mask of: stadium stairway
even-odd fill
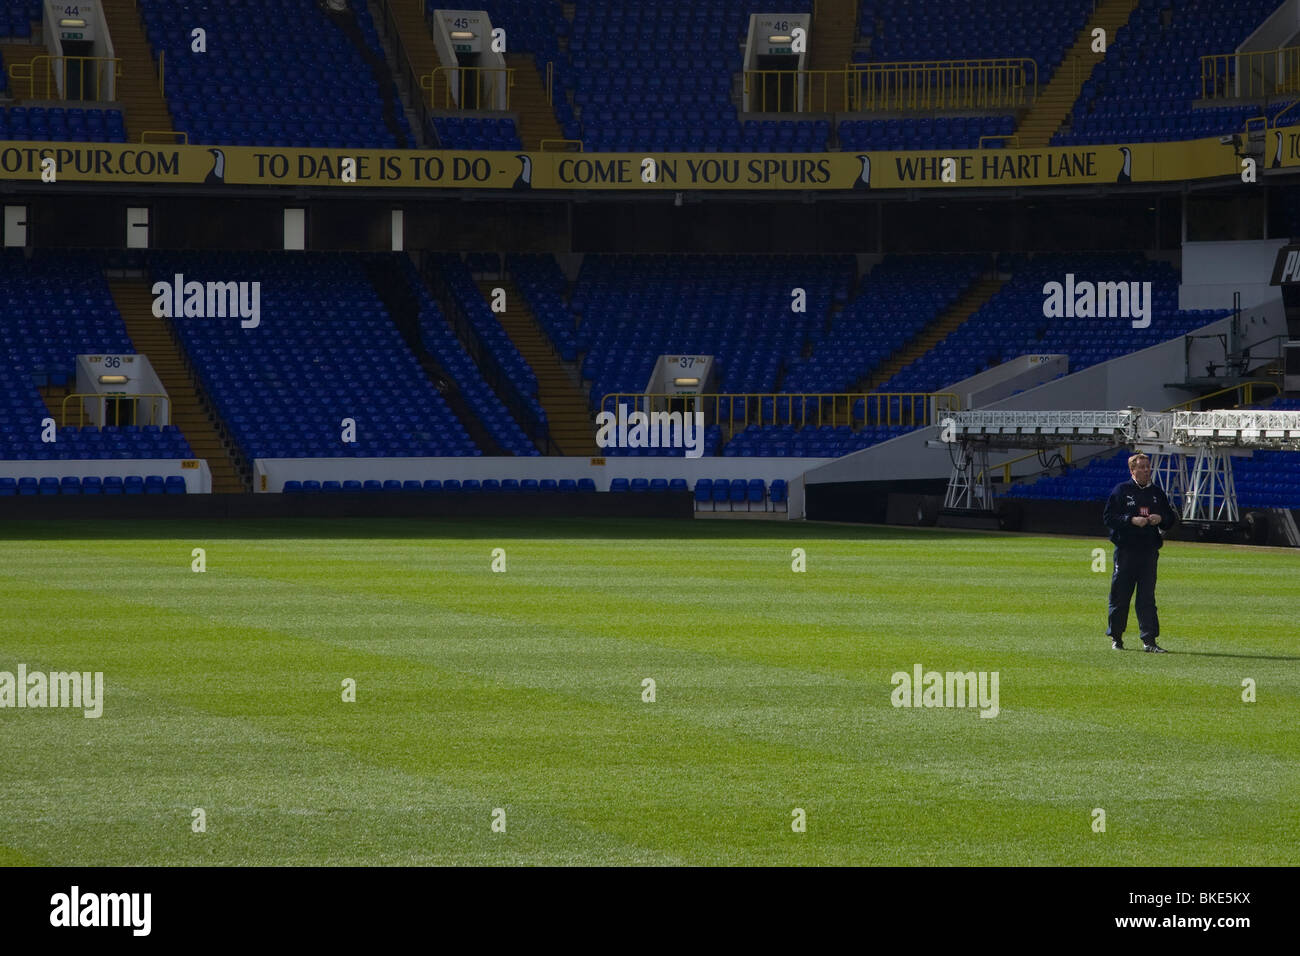
[[[1008,280],[983,276],[974,283],[946,310],[942,313],[901,350],[884,363],[854,391],[872,392],[903,368],[922,356],[964,323],[1003,287]]]
[[[73,384],[63,386],[52,385],[38,386],[38,391],[50,415],[59,426],[63,427],[63,399],[74,391]],[[68,424],[73,425],[79,424],[74,420],[70,420]]]
[[[1139,6],[1139,0],[1099,0],[1091,17],[1081,30],[1049,84],[1039,91],[1036,101],[1023,119],[1017,132],[1019,146],[1023,148],[1038,148],[1047,146],[1071,110],[1095,67],[1104,59],[1104,54],[1092,52],[1092,31],[1099,27],[1105,29],[1108,48],[1115,40],[1117,31],[1128,22],[1132,13]]]
[[[432,36],[421,13],[423,5],[412,2],[390,2],[390,11],[398,36],[395,44],[399,58],[406,62],[398,64],[400,71],[409,71],[417,84],[423,76],[430,74],[440,62]],[[426,105],[429,92],[417,87],[409,92],[413,99],[426,99]]]
[[[211,470],[213,492],[219,494],[239,494],[249,490],[241,477],[232,458],[200,400],[197,387],[186,367],[180,348],[174,340],[166,319],[154,316],[152,309],[153,298],[148,284],[144,280],[124,281],[109,282],[110,291],[137,352],[147,356],[172,401],[171,422],[179,427],[196,457],[206,459]]]
[[[110,29],[115,51],[121,62],[121,75],[118,81],[118,100],[122,103],[128,142],[140,143],[144,132],[171,133],[174,127],[170,112],[161,90],[149,43],[144,32],[136,0],[103,0],[102,8]]]
[[[518,135],[524,149],[530,151],[540,151],[542,139],[554,140],[563,138],[564,134],[555,116],[554,110],[548,99],[543,75],[537,71],[534,54],[507,54],[505,58],[507,66],[515,69],[515,83],[510,93],[510,110],[516,114]]]
[[[858,0],[819,0],[814,6],[809,52],[810,70],[842,70],[851,62],[854,42],[857,35]],[[844,83],[831,81],[827,93],[828,98],[827,111],[834,113],[846,111],[848,107],[844,100]]]
[[[539,400],[546,412],[552,442],[561,455],[591,456],[600,454],[595,443],[594,425],[588,406],[587,397],[574,381],[574,377],[565,366],[513,281],[506,279],[478,280],[478,285],[487,301],[491,302],[493,288],[504,288],[506,295],[506,312],[497,315],[497,319],[537,377]]]

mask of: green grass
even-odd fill
[[[391,864],[935,864],[1232,865],[1300,863],[1300,554],[1275,550],[1170,543],[1163,551],[1159,591],[1166,656],[1112,652],[1103,636],[1107,575],[1090,571],[1095,540],[840,526],[658,521],[489,520],[0,525],[0,670],[103,670],[108,690],[100,720],[66,710],[0,710],[0,865]],[[919,663],[927,670],[999,671],[1001,711],[892,708],[890,675]],[[807,573],[791,573],[791,548],[807,549]],[[491,549],[506,549],[508,572],[491,573]],[[206,548],[207,573],[190,571],[192,548]],[[207,833],[190,832],[193,808],[206,810]],[[791,832],[794,807],[807,811],[807,833]],[[343,679],[357,681],[357,703],[341,702]],[[641,680],[657,681],[657,701],[642,703]],[[1241,701],[1245,677],[1257,681],[1257,703]],[[1091,831],[1094,807],[1106,809],[1106,833]],[[506,809],[506,833],[489,828],[496,807]]]

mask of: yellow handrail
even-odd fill
[[[505,110],[510,108],[510,91],[514,87],[516,67],[479,67],[459,66],[439,66],[431,73],[420,77],[420,88],[430,93],[430,109],[440,109],[436,102],[437,77],[441,73],[446,75],[443,109],[482,110]],[[482,105],[486,98],[494,96],[496,91],[489,86],[485,88],[485,79],[492,79],[497,74],[505,74],[505,104]],[[475,96],[472,105],[466,105],[465,73],[474,77]],[[458,97],[452,98],[452,83],[450,77],[452,73],[457,74]]]
[[[553,90],[554,80],[554,62],[548,59],[546,62],[546,93],[548,105],[554,106],[554,94]]]
[[[1036,61],[1028,57],[1003,58],[912,61],[853,64],[850,69],[858,78],[851,86],[855,109],[877,110],[979,108],[1020,108],[1036,100],[1039,73]]]
[[[165,97],[165,50],[159,50],[159,57],[158,69],[159,81],[159,89],[161,94]]]
[[[633,410],[658,411],[694,405],[690,410],[704,412],[710,424],[734,426],[738,421],[747,427],[751,422],[751,411],[755,411],[753,425],[794,423],[797,417],[801,426],[810,424],[853,425],[854,406],[859,399],[863,401],[863,421],[869,424],[886,425],[926,425],[935,423],[940,414],[961,409],[958,394],[945,392],[807,393],[608,393],[602,399],[598,410],[615,412],[620,404],[629,405]],[[772,402],[770,413],[765,407],[767,400]]]
[[[1187,410],[1192,405],[1230,392],[1243,391],[1242,400],[1238,402],[1237,408],[1242,404],[1249,405],[1254,403],[1254,386],[1266,386],[1272,388],[1276,394],[1282,394],[1282,388],[1277,383],[1267,380],[1244,380],[1229,386],[1173,405],[1163,411]]]
[[[77,407],[79,414],[79,427],[84,426],[86,414],[84,400],[126,401],[151,400],[149,421],[142,424],[155,425],[165,425],[170,423],[170,411],[171,399],[165,394],[157,393],[106,394],[102,393],[71,393],[63,399],[60,411],[60,427],[68,427],[68,402],[75,399],[82,400]],[[157,420],[160,402],[165,403],[165,413],[162,421]],[[141,424],[138,420],[135,424]]]
[[[111,100],[116,99],[115,84],[110,84],[109,90],[104,89],[102,72],[106,64],[112,68],[111,79],[116,80],[122,76],[119,58],[41,54],[26,63],[19,62],[9,65],[9,75],[14,81],[25,80],[29,83],[28,99],[39,99],[86,100],[87,74],[86,64],[97,63],[92,100]],[[78,97],[71,97],[67,88],[67,67],[69,63],[80,63],[83,67],[79,72]],[[45,61],[43,95],[37,96],[37,64]],[[25,66],[27,70],[25,74],[19,71]],[[61,75],[63,83],[58,82]]]
[[[1278,94],[1300,92],[1300,45],[1263,51],[1204,55],[1200,58],[1201,68],[1202,99],[1211,100],[1267,97]]]
[[[560,144],[564,147],[576,145],[578,150],[559,150],[562,151],[571,151],[584,152],[584,142],[580,140],[562,139],[542,139],[539,145],[539,149],[544,152],[547,151],[548,144]]]
[[[852,70],[743,70],[743,92],[748,110],[758,112],[836,112],[850,108]],[[841,100],[832,99],[831,92],[838,80]],[[754,93],[758,94],[758,103],[751,98]]]

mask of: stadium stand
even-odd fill
[[[588,151],[766,151],[799,152],[825,150],[829,124],[789,120],[741,123],[731,99],[732,75],[743,68],[741,48],[753,7],[747,0],[677,0],[652,4],[604,1],[578,3],[569,48],[570,64],[559,71],[562,88],[573,90],[576,118],[561,117],[566,137],[582,140]],[[810,0],[795,0],[781,6],[786,13],[810,10]]]
[[[122,113],[115,109],[108,109],[16,106],[0,110],[0,140],[39,141],[127,142],[126,131]]]
[[[7,250],[0,257],[0,369],[5,372],[0,388],[0,458],[14,460],[58,460],[187,458],[193,454],[176,426],[81,426],[81,419],[73,414],[52,444],[41,441],[41,423],[47,416],[64,426],[62,396],[76,383],[76,356],[82,354],[133,354],[135,350],[93,256],[79,253],[38,253],[28,260],[19,250]],[[37,389],[54,388],[48,402]],[[69,404],[69,412],[80,406]]]
[[[458,305],[469,322],[477,341],[490,351],[510,382],[527,403],[529,410],[538,421],[545,423],[546,414],[538,399],[538,384],[536,375],[501,325],[475,281],[469,264],[456,255],[438,256],[438,267]]]
[[[583,378],[593,381],[590,396],[593,409],[607,393],[643,391],[659,354],[714,354],[719,368],[718,390],[731,393],[776,391],[783,362],[800,357],[806,345],[821,337],[832,303],[846,299],[855,272],[852,257],[806,257],[712,256],[680,257],[586,256],[570,305],[582,320],[575,334],[577,347],[587,351],[581,367]],[[807,299],[806,313],[791,313],[791,289],[804,288]]]
[[[865,277],[857,295],[843,310],[832,317],[830,328],[809,357],[795,357],[789,362],[783,384],[785,392],[843,392],[852,389],[956,301],[963,291],[979,276],[985,260],[977,256],[888,256]]]
[[[409,258],[397,256],[408,289],[412,291],[418,303],[418,323],[422,343],[444,373],[453,381],[472,413],[499,445],[510,454],[520,456],[539,456],[539,451],[485,380],[481,371],[466,350]]]
[[[1242,131],[1245,120],[1261,114],[1260,104],[1244,104],[1225,107],[1195,108],[1193,103],[1202,96],[1200,56],[1234,51],[1280,4],[1277,0],[1235,0],[1231,3],[1173,3],[1168,0],[1142,0],[1126,25],[1119,30],[1108,48],[1106,58],[1083,85],[1068,131],[1057,133],[1052,145],[1072,145],[1111,142],[1149,142],[1187,139]],[[1268,105],[1271,118],[1288,104],[1277,102]]]
[[[166,280],[179,273],[194,282],[219,277],[224,281],[261,281],[261,325],[243,330],[238,319],[172,318],[175,328],[196,373],[246,458],[464,456],[479,452],[461,424],[424,374],[379,301],[358,257],[326,254],[157,253],[150,262],[155,279]],[[341,440],[342,420],[355,419],[357,442],[345,445]]]
[[[1047,7],[1032,0],[938,0],[921,5],[910,0],[863,0],[859,9],[859,29],[863,39],[870,42],[870,53],[855,56],[855,62],[905,61],[1027,57],[1038,61],[1040,72],[1039,82],[1044,85],[1061,62],[1065,51],[1084,24],[1093,6],[1091,0],[1062,0]]]
[[[897,373],[881,386],[883,391],[912,392],[935,391],[999,363],[1028,353],[1061,353],[1069,355],[1071,372],[1171,339],[1226,315],[1226,311],[1180,311],[1176,308],[1178,274],[1170,264],[1127,254],[1046,254],[1032,257],[1016,256],[1004,263],[1012,274],[1010,282],[962,326],[919,359]],[[1151,327],[1135,330],[1127,318],[1045,318],[1043,286],[1050,281],[1064,282],[1067,274],[1074,274],[1077,282],[1093,280],[1152,282]]]
[[[431,118],[430,125],[438,146],[451,149],[488,150],[507,150],[518,151],[523,149],[514,121],[509,118],[493,118],[448,116]]]
[[[188,494],[185,479],[179,475],[117,476],[102,478],[95,476],[81,477],[65,475],[61,477],[50,476],[36,477],[28,476],[17,478],[0,476],[0,497],[61,495],[66,496],[114,495],[123,494],[163,495],[181,495]]]
[[[0,0],[0,39],[27,40],[33,36],[33,24],[42,21],[42,0]]]
[[[371,68],[374,56],[382,60],[382,48],[365,4],[349,4],[356,16],[334,21],[315,0],[226,0],[218,8],[197,0],[139,0],[146,29],[155,56],[165,52],[167,100],[177,128],[189,132],[190,142],[217,145],[390,148],[412,142],[410,126],[397,104],[389,75]],[[207,53],[191,52],[191,31],[201,22],[207,32]],[[292,23],[293,43],[284,43],[283,25]]]
[[[932,118],[850,119],[842,120],[839,125],[840,149],[850,151],[873,149],[885,150],[932,149],[940,148],[974,149],[980,146],[981,137],[1005,137],[1015,133],[1015,119],[1011,116],[984,116],[948,117],[939,116]]]

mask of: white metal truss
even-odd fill
[[[966,441],[961,443],[959,454],[952,473],[945,498],[944,509],[954,509],[988,511],[993,511],[993,498],[988,463],[988,443],[981,441]]]
[[[1182,513],[1185,500],[1185,490],[1188,486],[1187,469],[1187,456],[1176,452],[1158,452],[1151,454],[1152,466],[1152,480],[1165,491],[1172,507]],[[1187,514],[1182,514],[1183,519],[1187,518]]]
[[[1285,450],[1300,450],[1300,411],[1255,411],[1222,410],[1205,412],[1173,412],[1173,439],[1180,444],[1193,445],[1208,445]]]
[[[1137,438],[1137,417],[1129,410],[1117,411],[966,411],[951,414],[953,439],[958,440],[980,438],[1005,447],[1046,447],[1062,444],[1065,438],[1072,443],[1129,443]]]
[[[1052,411],[997,410],[950,412],[939,425],[961,448],[949,482],[944,508],[993,511],[993,500],[987,464],[989,449],[1041,449],[1064,445],[1099,444],[1148,448],[1152,455],[1154,477],[1186,520],[1208,522],[1237,522],[1239,517],[1231,459],[1233,449],[1300,450],[1300,411],[1228,410],[1201,412],[1148,412],[1132,407],[1115,411],[1074,410]]]
[[[1237,523],[1239,519],[1231,459],[1222,447],[1204,445],[1198,447],[1186,490],[1186,495],[1183,510],[1183,520]]]

